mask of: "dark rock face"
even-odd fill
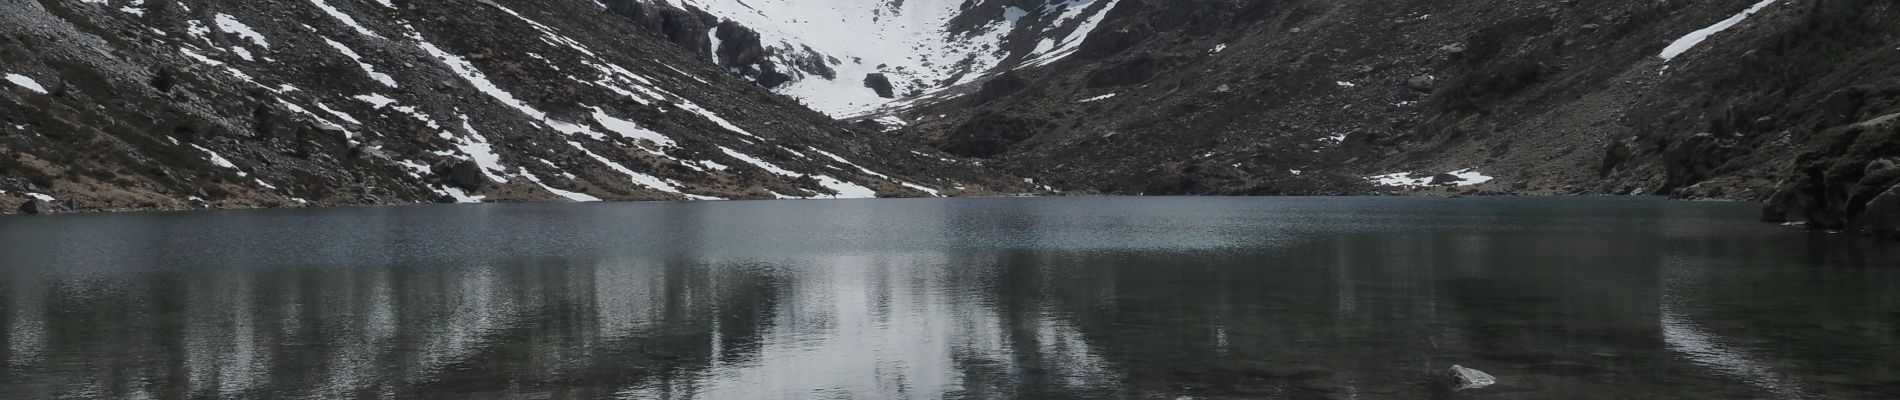
[[[789,82],[795,78],[788,73],[781,71],[777,63],[771,60],[771,50],[763,45],[761,34],[752,29],[729,20],[720,22],[715,33],[720,40],[720,45],[714,52],[720,66],[737,71],[739,75],[749,78],[765,88],[774,88]]]
[[[1715,134],[1701,133],[1668,147],[1663,154],[1663,164],[1667,173],[1665,183],[1660,191],[1665,194],[1674,189],[1700,182],[1714,175],[1715,170],[1734,157],[1738,151],[1737,142],[1732,139],[1718,138]]]
[[[894,89],[889,79],[885,74],[879,73],[867,74],[864,80],[864,86],[872,90],[879,96],[885,98],[895,98]]]
[[[484,175],[479,165],[472,161],[464,161],[453,164],[449,169],[449,173],[447,177],[451,185],[467,190],[473,191],[479,189],[484,185],[488,183],[488,179]]]
[[[836,71],[830,66],[837,60],[830,59],[808,46],[804,46],[798,51],[794,51],[791,59],[792,67],[798,71],[830,80],[838,79]]]
[[[764,60],[767,50],[763,47],[760,34],[752,29],[731,21],[723,21],[717,27],[717,36],[720,41],[720,46],[714,51],[721,67],[738,68],[756,64]]]
[[[1019,92],[1028,86],[1028,82],[1019,74],[1013,72],[1003,74],[984,83],[981,88],[971,100],[971,106],[980,106]]]
[[[1162,66],[1160,61],[1152,58],[1143,57],[1126,61],[1119,64],[1095,71],[1088,76],[1087,85],[1091,88],[1105,88],[1132,85],[1146,82],[1156,76]]]
[[[1235,194],[1228,187],[1233,177],[1219,170],[1197,163],[1176,163],[1162,166],[1154,171],[1151,178],[1146,180],[1146,185],[1141,188],[1140,194],[1157,196]]]
[[[1143,25],[1122,30],[1102,32],[1089,36],[1081,45],[1077,52],[1077,57],[1090,58],[1105,58],[1128,50],[1140,44],[1156,34],[1150,27]]]
[[[1633,156],[1632,150],[1628,145],[1621,141],[1613,141],[1604,149],[1604,156],[1598,167],[1598,177],[1606,177],[1613,173]]]
[[[640,0],[603,0],[610,11],[627,18],[647,30],[658,33],[669,41],[704,57],[711,57],[710,31],[720,22],[717,18],[694,7],[677,8],[661,4],[648,3]]]
[[[39,199],[30,199],[19,207],[18,211],[23,214],[35,215],[36,214],[52,214],[53,210],[50,203]]]
[[[963,125],[957,128],[952,137],[939,148],[946,152],[964,157],[985,158],[994,156],[1010,149],[1012,145],[1034,136],[1046,122],[1041,120],[1018,117],[994,113],[988,113],[974,117]]]

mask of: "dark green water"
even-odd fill
[[[0,218],[0,398],[701,398],[705,399],[960,398],[1433,398],[1429,372],[1458,364],[1490,372],[1502,380],[1478,398],[1900,398],[1900,246],[1846,235],[1813,234],[1755,222],[1756,205],[1623,199],[1195,198],[1076,198],[447,206]]]

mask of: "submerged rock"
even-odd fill
[[[1900,185],[1895,185],[1873,199],[1867,203],[1863,212],[1856,221],[1860,228],[1865,231],[1884,235],[1900,232]]]
[[[1498,379],[1487,373],[1458,365],[1455,365],[1439,373],[1438,382],[1446,391],[1455,392],[1480,389],[1496,384]]]

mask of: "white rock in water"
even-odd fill
[[[1497,380],[1494,376],[1478,370],[1464,367],[1459,365],[1454,365],[1444,372],[1444,378],[1449,389],[1454,392],[1484,388],[1496,384]]]

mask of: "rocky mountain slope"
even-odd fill
[[[1900,3],[1888,0],[1552,1],[1485,0],[1418,2],[1362,1],[1123,0],[1115,3],[1073,55],[1040,67],[1018,69],[961,84],[869,121],[908,121],[896,134],[1067,190],[1122,194],[1374,194],[1383,193],[1658,194],[1689,198],[1775,200],[1766,217],[1832,229],[1893,230],[1900,206],[1900,142],[1894,142],[1900,114]]]
[[[878,134],[853,129],[732,74],[592,0],[293,0],[269,1],[179,0],[0,0],[0,156],[0,210],[144,209],[463,202],[815,198],[981,194],[1029,190],[1023,181]]]
[[[1770,201],[1763,218],[1833,229],[1892,231],[1900,222],[1900,5],[1891,0],[1328,1],[1310,0],[610,0],[503,1],[291,0],[257,3],[157,0],[0,0],[16,11],[0,17],[0,73],[4,74],[0,207],[45,197],[72,208],[147,208],[466,201],[908,196],[1014,192],[1041,188],[1108,194],[1636,194]]]

